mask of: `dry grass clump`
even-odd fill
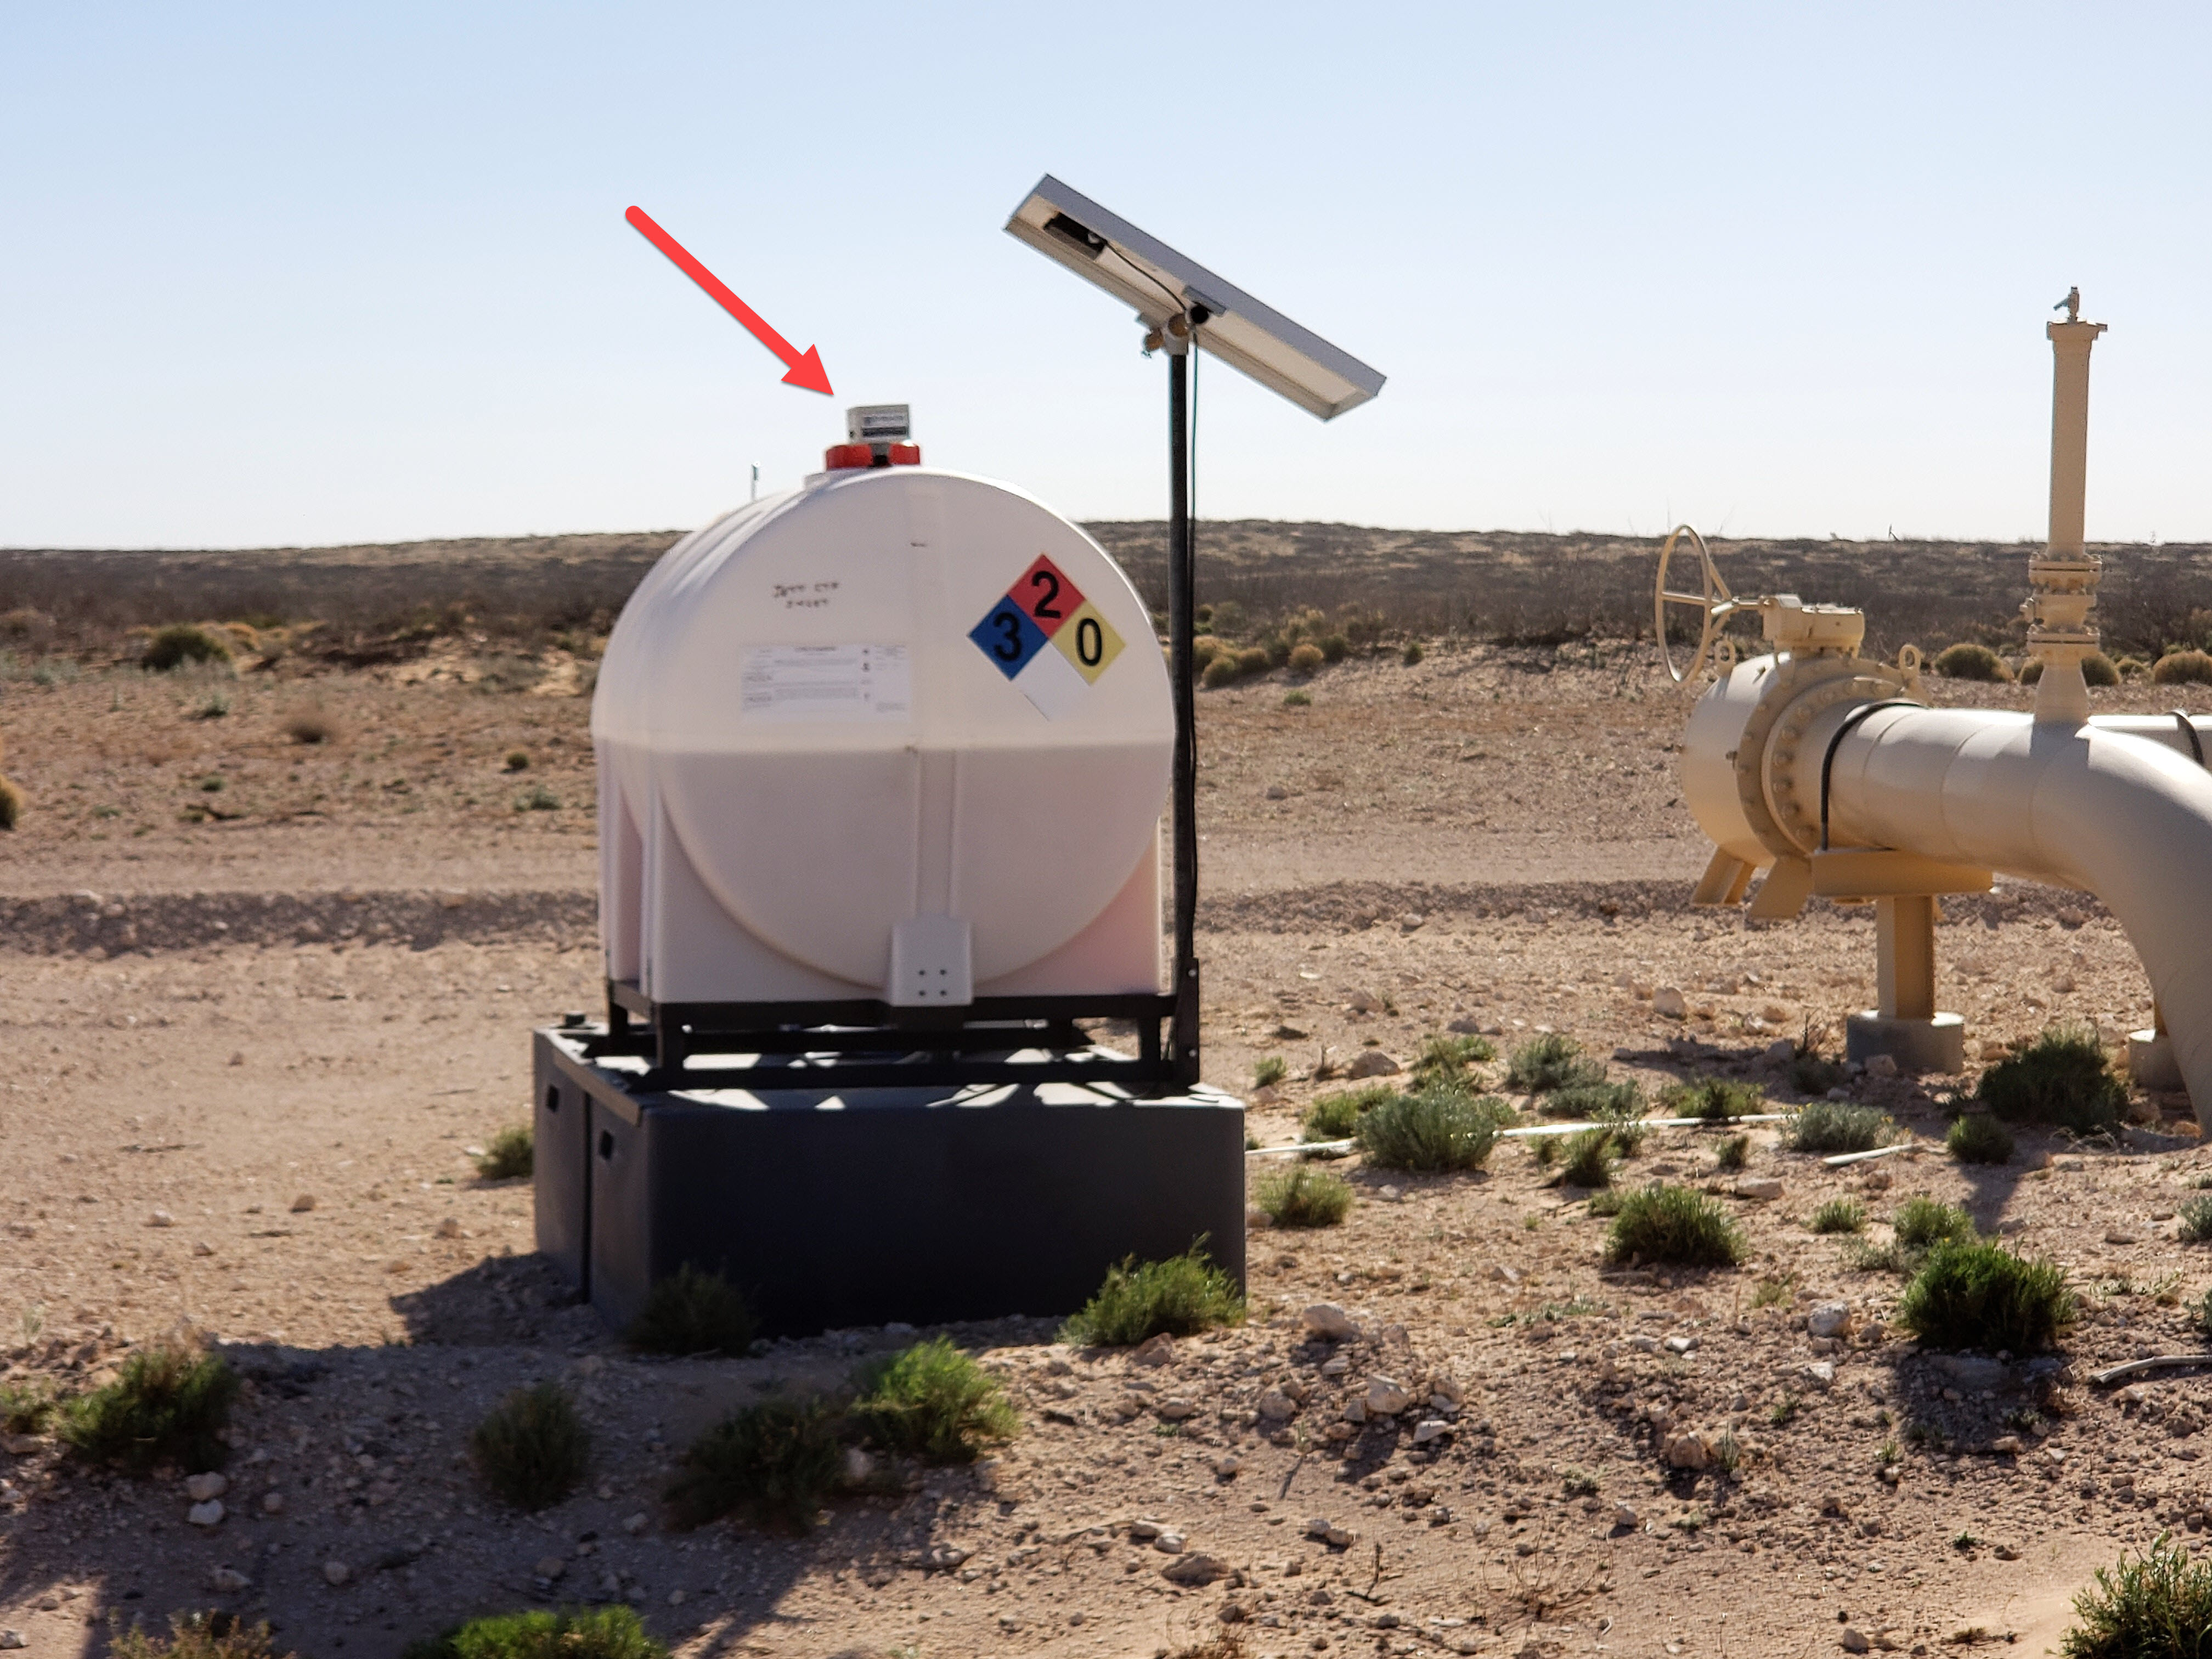
[[[1547,1116],[1568,1119],[1630,1119],[1640,1116],[1644,1109],[1641,1087],[1632,1080],[1617,1083],[1601,1081],[1571,1085],[1540,1097],[1537,1106]]]
[[[1592,1190],[1610,1187],[1614,1165],[1613,1132],[1607,1127],[1580,1131],[1566,1139],[1559,1179],[1562,1184]]]
[[[1717,1122],[1731,1121],[1761,1112],[1766,1103],[1763,1089],[1756,1084],[1715,1078],[1707,1078],[1669,1085],[1660,1095],[1660,1107],[1666,1115]]]
[[[1856,1234],[1863,1231],[1866,1224],[1865,1209],[1859,1200],[1847,1197],[1837,1197],[1825,1201],[1816,1207],[1807,1223],[1809,1230],[1817,1234]]]
[[[47,1386],[35,1381],[17,1385],[0,1384],[0,1431],[11,1435],[33,1435],[45,1432],[59,1407]]]
[[[312,745],[333,741],[339,733],[336,719],[319,706],[311,705],[290,712],[284,720],[282,728],[285,735],[295,743]]]
[[[872,1439],[889,1451],[939,1465],[972,1463],[988,1447],[1013,1438],[1021,1423],[998,1382],[945,1337],[922,1341],[863,1369],[859,1376],[860,1395],[851,1408],[854,1420]]]
[[[1289,653],[1286,665],[1295,673],[1308,675],[1318,670],[1327,659],[1324,651],[1317,643],[1304,641],[1295,646]]]
[[[532,785],[530,788],[520,793],[514,798],[514,810],[518,812],[559,810],[562,804],[557,794],[541,781]]]
[[[2171,651],[2160,658],[2151,668],[2151,679],[2155,684],[2163,684],[2188,683],[2212,684],[2212,653],[2196,649]]]
[[[1660,1182],[1623,1195],[1613,1218],[1607,1244],[1607,1260],[1616,1264],[1638,1261],[1668,1265],[1732,1267],[1741,1261],[1749,1246],[1731,1215],[1712,1198],[1688,1188]]]
[[[581,1484],[586,1470],[591,1437],[568,1394],[553,1382],[511,1391],[471,1432],[469,1441],[470,1457],[484,1485],[501,1500],[520,1510],[534,1512],[562,1501]]]
[[[1241,1324],[1246,1316],[1246,1304],[1231,1275],[1212,1264],[1200,1240],[1189,1251],[1165,1261],[1139,1264],[1133,1255],[1109,1269],[1098,1291],[1061,1327],[1060,1340],[1083,1346],[1133,1346],[1157,1334],[1192,1335],[1211,1328]]]
[[[665,1659],[669,1650],[647,1632],[634,1608],[618,1604],[591,1608],[537,1609],[478,1618],[435,1637],[412,1643],[404,1651],[403,1659]]]
[[[1253,1079],[1255,1089],[1265,1089],[1281,1083],[1288,1074],[1288,1063],[1282,1055],[1266,1056],[1256,1062],[1254,1068]]]
[[[483,1179],[499,1181],[529,1177],[534,1171],[534,1146],[532,1128],[525,1124],[503,1127],[494,1135],[483,1152],[475,1156],[472,1162]]]
[[[1972,1349],[2024,1354],[2046,1348],[2075,1322],[2078,1310],[2063,1268],[2050,1261],[2027,1260],[1995,1243],[1937,1242],[1899,1299],[1896,1322],[1930,1347],[1949,1350]]]
[[[1725,1171],[1740,1171],[1747,1166],[1751,1143],[1750,1135],[1740,1133],[1726,1139],[1716,1151],[1716,1169]]]
[[[807,1532],[840,1478],[845,1456],[836,1414],[822,1402],[772,1400],[734,1411],[686,1449],[676,1478],[664,1494],[678,1526],[698,1527],[731,1514],[743,1514],[762,1524]]]
[[[4,776],[0,776],[0,831],[11,831],[18,826],[27,805],[26,798],[20,787]]]
[[[1286,1170],[1279,1170],[1262,1177],[1255,1188],[1255,1202],[1278,1227],[1308,1228],[1337,1224],[1348,1212],[1353,1195],[1351,1185],[1341,1177],[1302,1161]]]
[[[1948,678],[1987,682],[2004,682],[2014,678],[2002,658],[1987,646],[1969,642],[1960,642],[1945,648],[1936,656],[1931,665],[1938,673]]]
[[[2118,1126],[2126,1102],[2126,1087],[2112,1072],[2095,1031],[2084,1024],[2060,1024],[2046,1029],[2027,1048],[1984,1073],[1977,1093],[1996,1117],[2009,1121],[2053,1124],[2081,1135],[2107,1131]]]
[[[1948,1205],[1925,1195],[1916,1195],[1904,1200],[1893,1214],[1892,1225],[1898,1243],[1909,1250],[1927,1250],[1942,1243],[1974,1243],[1980,1235],[1969,1214],[1961,1207]]]
[[[1362,1115],[1396,1097],[1397,1091],[1387,1085],[1375,1085],[1353,1091],[1338,1092],[1316,1098],[1309,1107],[1301,1122],[1301,1139],[1307,1142],[1336,1141],[1352,1137]]]
[[[2184,1200],[2178,1207],[2179,1226],[2178,1236],[2181,1242],[2194,1243],[2212,1241],[2212,1196],[2201,1196]]]
[[[160,1462],[176,1462],[191,1473],[216,1470],[226,1461],[229,1448],[221,1437],[240,1381],[223,1358],[185,1344],[166,1342],[143,1349],[129,1356],[114,1382],[70,1401],[62,1410],[59,1437],[76,1455],[141,1474]]]
[[[155,672],[169,672],[187,663],[232,662],[234,654],[230,643],[219,634],[192,624],[172,624],[157,630],[150,639],[142,661],[143,666]]]
[[[624,1333],[624,1340],[639,1350],[680,1356],[716,1353],[736,1358],[748,1353],[757,1334],[756,1320],[743,1293],[723,1276],[687,1262],[651,1286],[641,1310]]]
[[[1479,1035],[1442,1034],[1430,1036],[1411,1067],[1411,1079],[1418,1085],[1431,1082],[1459,1083],[1467,1080],[1473,1066],[1494,1060],[1497,1052],[1488,1039]]]
[[[2097,1568],[2091,1586],[2077,1594],[2073,1604],[2076,1622],[2062,1638],[2061,1659],[2199,1659],[2205,1651],[2203,1634],[2212,1629],[2212,1561],[2192,1559],[2185,1546],[2162,1533],[2146,1551],[2122,1558],[2112,1569]]]
[[[1992,1165],[2008,1164],[2016,1152],[2014,1139],[1992,1115],[1972,1112],[1955,1120],[1946,1137],[1946,1146],[1952,1157],[1962,1163]]]
[[[1813,1048],[1801,1048],[1793,1055],[1790,1064],[1791,1085],[1798,1092],[1814,1097],[1824,1096],[1831,1090],[1841,1085],[1848,1074],[1844,1063],[1824,1055]]]
[[[1606,1074],[1602,1064],[1584,1056],[1580,1043],[1561,1033],[1544,1033],[1515,1048],[1510,1056],[1504,1085],[1510,1091],[1540,1095],[1566,1089],[1604,1083]]]
[[[279,1650],[266,1622],[249,1626],[232,1613],[219,1611],[172,1613],[167,1637],[149,1636],[139,1623],[117,1633],[107,1650],[113,1659],[279,1659]],[[283,1649],[282,1659],[297,1659],[292,1650]]]
[[[1793,1152],[1826,1155],[1871,1150],[1887,1142],[1895,1125],[1876,1108],[1848,1103],[1816,1100],[1798,1110],[1787,1127],[1784,1144]]]
[[[1359,1117],[1352,1135],[1369,1167],[1437,1173],[1478,1168],[1486,1160],[1500,1128],[1513,1117],[1510,1107],[1495,1097],[1473,1097],[1459,1088],[1430,1087],[1412,1094],[1394,1096]]]

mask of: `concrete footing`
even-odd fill
[[[2137,1086],[2150,1091],[2175,1091],[2186,1088],[2169,1033],[2151,1028],[2130,1033],[2128,1047],[2130,1075]]]
[[[1955,1012],[1937,1012],[1930,1018],[1886,1018],[1872,1010],[1850,1014],[1846,1024],[1845,1059],[1863,1064],[1875,1055],[1888,1055],[1901,1072],[1956,1073],[1965,1069],[1963,1017]]]

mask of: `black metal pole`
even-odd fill
[[[1167,340],[1170,374],[1170,513],[1169,527],[1170,647],[1176,726],[1173,763],[1174,964],[1173,1059],[1176,1079],[1185,1088],[1197,1082],[1200,1074],[1199,969],[1194,947],[1198,847],[1195,807],[1196,775],[1194,686],[1192,661],[1194,615],[1194,589],[1189,510],[1188,394],[1188,353],[1195,345],[1187,338],[1180,345]]]

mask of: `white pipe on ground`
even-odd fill
[[[2164,733],[2134,730],[2146,717],[2124,717],[2075,726],[2001,710],[1881,708],[1860,721],[1837,744],[1828,781],[1832,845],[1884,847],[2094,893],[2118,921],[2145,965],[2173,1042],[2176,1058],[2201,1121],[2212,1128],[2212,775],[2191,757],[2178,724],[2167,719]],[[1817,795],[1826,739],[1847,711],[1838,708],[1797,754],[1798,783]]]

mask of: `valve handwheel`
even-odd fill
[[[1739,608],[1717,568],[1701,534],[1692,526],[1679,525],[1668,535],[1661,551],[1654,593],[1655,634],[1672,682],[1679,685],[1700,675],[1709,659],[1719,626]],[[1668,610],[1670,605],[1697,608],[1700,615],[1700,627],[1694,655],[1685,668],[1677,669],[1668,644]],[[1668,577],[1672,557],[1685,537],[1698,557],[1702,591],[1695,593],[1669,590]]]

